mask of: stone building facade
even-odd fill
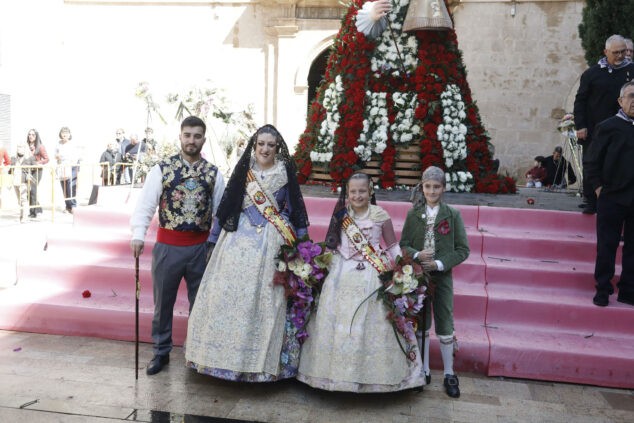
[[[55,143],[59,126],[71,126],[75,139],[83,141],[87,157],[98,157],[118,126],[141,134],[145,125],[145,108],[134,95],[134,88],[139,81],[148,81],[159,96],[210,78],[236,105],[254,104],[258,124],[275,123],[291,146],[304,129],[309,94],[318,72],[323,72],[324,58],[339,29],[343,9],[338,0],[185,0],[11,0],[0,3],[0,94],[11,96],[11,139],[1,141],[13,145],[23,141],[29,128],[38,127],[46,144]],[[535,154],[547,155],[564,140],[556,130],[557,121],[571,106],[579,76],[586,67],[577,30],[583,5],[581,0],[560,1],[456,0],[451,2],[459,44],[469,73],[468,80],[495,148],[495,157],[500,159],[502,170],[518,178],[530,167]],[[175,125],[166,126],[156,120],[152,123],[158,136],[175,137]],[[172,112],[166,109],[162,112],[169,118]]]

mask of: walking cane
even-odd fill
[[[136,288],[135,299],[135,320],[136,324],[135,341],[135,379],[138,380],[139,354],[139,298],[140,292],[139,269],[139,257],[138,254],[135,258],[135,270]]]

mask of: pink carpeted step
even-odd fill
[[[129,341],[135,339],[135,303],[134,290],[125,293],[119,292],[116,297],[110,292],[93,290],[89,298],[82,298],[81,291],[57,289],[49,284],[28,283],[5,290],[0,297],[0,327],[6,330],[14,330],[65,335],[88,336]],[[189,306],[185,289],[180,288],[174,310],[173,336],[175,344],[182,345],[185,339]],[[140,341],[151,342],[151,324],[153,313],[152,286],[142,288],[140,299]]]
[[[505,376],[597,385],[632,389],[634,385],[634,338],[610,334],[596,333],[591,334],[584,331],[566,333],[528,327],[509,326],[504,328],[488,329],[491,342],[491,357],[488,376]]]
[[[581,331],[586,334],[599,333],[628,336],[634,339],[634,328],[631,324],[634,320],[634,309],[630,306],[616,302],[616,295],[612,295],[612,303],[610,307],[603,308],[595,306],[592,302],[593,293],[585,294],[571,291],[565,292],[560,291],[555,295],[547,295],[547,293],[527,292],[519,294],[509,289],[496,289],[489,287],[488,291],[490,296],[488,305],[487,324],[498,327],[504,327],[508,325],[519,326],[532,329],[557,332]]]
[[[110,230],[99,229],[93,226],[71,231],[54,231],[47,234],[47,251],[53,253],[61,252],[74,254],[75,253],[81,254],[87,252],[119,258],[133,258],[130,246],[131,233],[130,230],[122,230],[118,227],[115,227]],[[156,226],[149,229],[145,239],[143,256],[146,255],[151,258],[152,249],[156,239]]]
[[[555,234],[562,233],[585,238],[596,238],[595,222],[597,217],[580,213],[564,212],[549,210],[539,210],[493,207],[479,207],[478,225],[481,230],[492,231],[499,229],[510,232],[526,233],[539,232]]]
[[[466,226],[471,253],[467,261],[454,269],[454,311],[456,332],[461,348],[454,365],[458,371],[486,372],[490,374],[633,388],[634,331],[629,323],[634,321],[634,307],[617,303],[614,295],[608,308],[592,306],[594,260],[596,248],[594,218],[577,213],[468,206],[458,206]],[[99,200],[99,206],[78,209],[72,230],[48,234],[48,251],[18,263],[18,285],[0,291],[0,327],[6,329],[93,336],[130,340],[134,338],[134,262],[129,249],[131,205],[109,205],[107,201],[129,196],[129,188],[112,187]],[[141,259],[141,338],[148,342],[152,315],[151,252],[156,234],[156,218],[146,236],[146,250]],[[306,198],[312,238],[320,242],[325,236],[336,199]],[[177,345],[184,341],[188,306],[185,285],[181,284],[175,312],[174,340]],[[381,203],[391,216],[398,236],[411,205],[407,203]],[[436,336],[432,336],[431,364],[435,368],[442,368]],[[88,288],[93,295],[83,299],[81,293]],[[133,190],[132,197],[137,198],[139,190]]]

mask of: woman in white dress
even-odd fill
[[[274,286],[275,258],[281,245],[306,234],[308,220],[305,207],[296,177],[296,169],[283,138],[271,124],[258,129],[251,138],[230,179],[218,209],[210,240],[216,244],[205,272],[189,319],[186,346],[187,365],[201,373],[232,381],[268,382],[296,376],[300,349],[296,334],[297,330],[287,312],[288,306],[283,286]]]
[[[326,241],[328,248],[335,250],[329,273],[323,285],[316,312],[308,325],[308,337],[302,347],[299,372],[297,379],[316,388],[334,391],[373,392],[397,391],[424,385],[421,357],[417,345],[413,345],[414,360],[408,359],[399,346],[392,324],[385,318],[389,310],[374,295],[359,307],[363,300],[381,286],[378,269],[385,269],[388,261],[385,252],[394,259],[401,254],[390,217],[387,212],[375,204],[372,191],[372,184],[368,175],[356,172],[342,189],[341,197],[333,213]],[[405,345],[407,341],[399,334],[401,344]],[[382,237],[384,242],[384,249],[379,245]]]

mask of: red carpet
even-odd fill
[[[456,370],[492,375],[590,384],[633,389],[634,384],[634,307],[618,303],[614,294],[607,309],[592,305],[595,249],[595,219],[578,213],[471,206],[458,206],[467,228],[471,253],[467,261],[454,270],[455,326],[460,348],[456,358]],[[48,250],[18,264],[18,284],[0,292],[0,329],[134,340],[134,262],[129,247],[129,218],[132,208],[102,189],[99,205],[77,209],[73,229],[48,234]],[[150,272],[151,252],[156,229],[155,221],[147,236],[146,250],[140,261],[142,290],[140,301],[141,340],[149,342],[153,304]],[[310,232],[312,239],[323,240],[335,199],[306,198],[311,222]],[[183,283],[176,306],[174,324],[174,342],[182,346],[186,330],[188,304]],[[391,214],[399,237],[410,203],[389,202],[381,204]],[[432,336],[432,368],[442,368],[437,340]],[[92,294],[88,299],[81,296],[86,289]],[[619,275],[621,257],[619,249],[617,271]]]

